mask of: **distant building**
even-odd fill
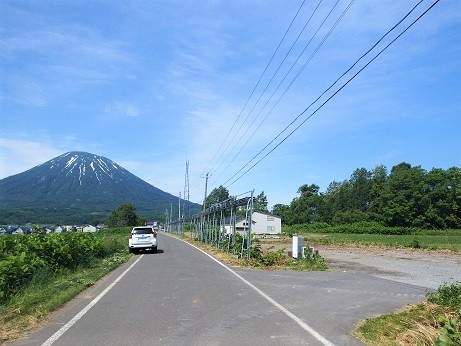
[[[15,232],[17,234],[29,234],[33,233],[33,229],[31,227],[27,226],[22,226],[18,228]]]
[[[24,232],[20,227],[15,230],[13,232],[12,230],[12,234],[24,234]]]
[[[252,221],[251,232],[257,235],[275,235],[281,233],[281,218],[277,216],[271,214],[255,211],[252,215]],[[244,217],[236,217],[235,224],[236,232],[240,233],[244,233],[248,228],[248,220]],[[228,217],[225,222],[225,232],[230,235],[231,232],[231,221]]]
[[[52,233],[52,231],[53,231],[51,227],[47,226],[44,226],[40,228],[41,231],[46,233],[49,234],[47,233]]]
[[[98,230],[98,228],[92,225],[87,225],[83,227],[82,231],[85,232],[97,232]]]

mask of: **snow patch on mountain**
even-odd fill
[[[55,168],[64,167],[60,170],[67,176],[71,176],[74,175],[74,171],[78,171],[78,176],[76,176],[81,186],[85,180],[92,177],[85,173],[92,172],[100,185],[105,176],[117,181],[118,180],[124,180],[118,175],[122,174],[126,177],[128,176],[123,169],[114,162],[113,161],[97,155],[79,152],[68,152],[50,161],[50,169]]]

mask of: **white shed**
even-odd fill
[[[98,228],[92,225],[86,225],[88,226],[84,226],[82,230],[84,232],[97,232],[98,230]]]
[[[281,218],[277,216],[271,214],[255,211],[252,215],[252,223],[251,232],[257,235],[261,235],[265,234],[272,235],[281,233]],[[235,221],[236,228],[236,232],[242,233],[245,232],[248,227],[248,223],[245,217],[238,217]],[[231,233],[231,223],[228,217],[225,224],[225,230],[227,234]]]

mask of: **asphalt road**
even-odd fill
[[[344,272],[311,272],[243,270],[226,267],[199,250],[177,239],[159,234],[159,253],[138,255],[109,275],[96,285],[87,290],[54,315],[44,327],[26,338],[15,342],[14,345],[211,345],[285,345],[296,344],[319,345],[362,345],[350,334],[360,320],[400,308],[406,304],[425,300],[426,289],[365,274]]]

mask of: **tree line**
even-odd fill
[[[279,204],[274,205],[272,213],[282,218],[282,222],[288,225],[324,222],[333,225],[369,221],[378,222],[385,226],[394,227],[415,227],[429,229],[461,229],[461,168],[453,167],[446,170],[434,168],[428,172],[419,166],[412,166],[405,162],[392,167],[390,174],[384,165],[379,165],[370,171],[364,168],[356,169],[348,180],[341,182],[332,181],[325,192],[320,192],[318,184],[305,184],[299,187],[297,192],[299,196],[293,199],[289,205]]]
[[[413,227],[427,229],[461,229],[461,168],[453,167],[446,170],[437,168],[427,171],[419,166],[412,166],[405,161],[392,167],[390,174],[384,165],[377,166],[372,170],[361,168],[354,171],[349,179],[339,182],[333,181],[324,192],[320,192],[320,187],[315,184],[305,184],[299,187],[297,192],[299,196],[293,199],[290,204],[275,204],[270,212],[282,218],[282,222],[287,225],[322,223],[333,225],[340,225],[364,222],[375,222],[388,227]],[[127,202],[109,215],[109,226],[134,225],[146,220],[137,215],[135,207]],[[231,197],[228,190],[223,185],[212,190],[204,202],[207,207],[225,200]],[[254,211],[269,212],[267,197],[263,191],[254,198]],[[246,215],[243,209],[237,210],[237,214]]]

